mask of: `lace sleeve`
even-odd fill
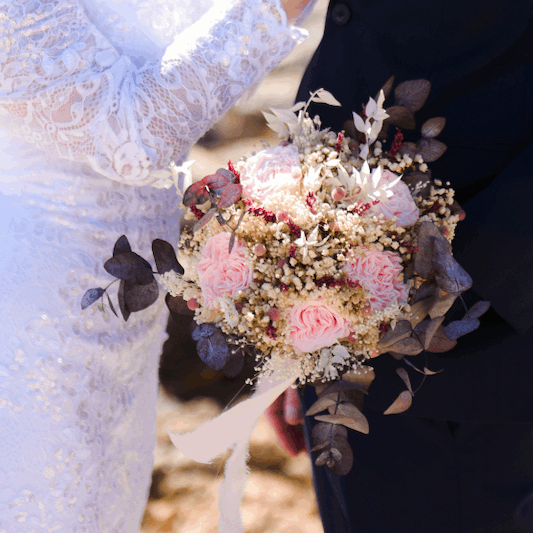
[[[277,0],[228,0],[220,2],[197,22],[176,37],[161,56],[138,69],[127,56],[122,55],[91,22],[77,0],[0,0],[0,108],[10,116],[10,132],[42,148],[49,156],[89,163],[93,169],[109,178],[132,185],[145,185],[154,181],[171,160],[179,161],[211,125],[227,111],[249,85],[257,81],[278,64],[306,34],[286,24],[286,15]]]

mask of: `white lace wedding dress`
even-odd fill
[[[167,315],[162,298],[155,306],[131,315],[127,323],[95,305],[81,312],[81,296],[90,286],[105,286],[112,278],[102,268],[120,234],[126,234],[134,250],[151,260],[150,243],[156,237],[177,241],[178,206],[175,191],[149,187],[171,160],[182,161],[191,145],[233,104],[245,89],[274,67],[303,38],[304,32],[287,26],[285,13],[275,0],[0,0],[0,533],[138,533],[149,488],[154,444],[158,363]]]

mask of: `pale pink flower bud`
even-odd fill
[[[344,198],[346,194],[345,190],[341,187],[336,187],[332,192],[332,197],[335,201],[339,201],[343,199]]]
[[[279,319],[281,314],[279,310],[276,308],[272,308],[268,311],[268,315],[269,317],[273,322]]]
[[[264,245],[262,243],[259,243],[255,244],[253,249],[254,253],[258,256],[262,256],[266,253],[266,249]]]
[[[277,220],[280,222],[286,222],[289,218],[289,216],[287,212],[283,210],[281,211],[279,211],[276,215]]]
[[[198,308],[199,306],[199,304],[196,298],[192,298],[187,301],[187,306],[190,310],[194,310]]]

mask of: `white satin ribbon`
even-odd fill
[[[245,533],[244,527],[240,513],[240,508],[248,472],[247,464],[249,440],[262,414],[296,379],[296,362],[289,360],[284,368],[276,369],[271,376],[260,380],[252,396],[211,421],[207,422],[192,432],[184,434],[168,431],[171,441],[186,456],[198,462],[209,463],[230,448],[235,449],[225,465],[225,478],[218,491],[219,503],[219,519],[218,523],[219,533]]]

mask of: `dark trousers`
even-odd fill
[[[313,467],[313,480],[325,533],[533,533],[533,424],[483,424],[467,422],[452,422],[399,415],[384,415],[370,409],[364,409],[370,428],[368,436],[348,429],[349,440],[354,454],[354,466],[347,476],[337,476],[326,467],[313,466],[317,453],[312,453]],[[308,386],[302,398],[305,410],[317,399],[314,387]],[[310,438],[314,418],[305,417],[306,446],[311,449]]]

